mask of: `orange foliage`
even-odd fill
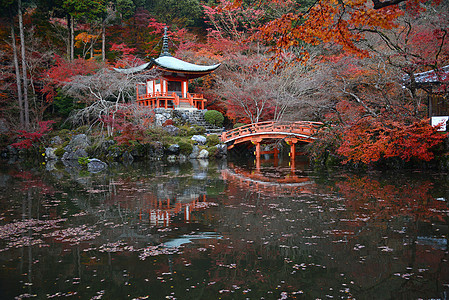
[[[369,116],[361,119],[351,126],[347,127],[344,131],[342,137],[342,143],[336,153],[346,158],[344,164],[350,161],[368,164],[376,162],[383,158],[397,157],[405,161],[409,161],[413,159],[428,161],[434,158],[432,147],[436,146],[446,139],[447,135],[437,132],[437,128],[433,127],[429,124],[429,120],[422,120],[416,121],[408,125],[403,122],[394,120],[389,118],[376,118]]]
[[[356,42],[364,38],[364,30],[387,29],[391,29],[397,26],[395,20],[404,13],[397,5],[389,5],[379,9],[375,9],[372,2],[367,0],[348,0],[344,1],[332,0],[321,0],[313,4],[304,14],[299,11],[295,11],[284,14],[280,17],[269,22],[259,28],[259,32],[254,35],[254,38],[260,38],[273,44],[271,49],[275,54],[278,59],[282,59],[284,51],[292,47],[300,47],[303,42],[313,45],[325,43],[333,43],[340,46],[342,50],[349,54],[354,54],[364,58],[369,56],[368,51],[357,46]],[[425,0],[413,0],[408,5],[412,10]],[[308,59],[304,51],[302,59]],[[268,0],[264,3],[270,3],[274,0]]]

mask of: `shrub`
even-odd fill
[[[213,146],[209,147],[206,149],[209,153],[210,158],[211,157],[213,157],[217,154],[218,150],[216,146]]]
[[[224,117],[219,111],[213,110],[209,110],[204,114],[204,118],[206,122],[212,125],[220,127],[223,125]]]
[[[242,123],[235,123],[233,127],[234,129],[240,127],[247,125],[248,124]]]
[[[51,125],[56,122],[50,120],[48,121],[43,121],[39,122],[39,128],[35,131],[30,131],[18,130],[18,135],[19,141],[10,145],[16,148],[23,149],[27,149],[38,146],[38,144],[42,142],[42,138],[50,132],[52,131]]]
[[[205,133],[205,131],[206,131],[204,127],[198,125],[194,125],[190,127],[188,131],[188,135],[200,135]]]
[[[220,143],[220,139],[219,139],[218,135],[212,134],[207,136],[206,137],[206,142],[207,146],[211,147],[214,146],[215,146]]]
[[[63,147],[59,147],[61,148],[57,148],[54,152],[55,155],[60,158],[61,157],[64,155],[65,151]]]
[[[89,126],[85,125],[84,125],[82,126],[81,126],[77,128],[73,131],[76,134],[85,134],[89,132]]]
[[[178,135],[180,136],[184,136],[184,137],[189,135],[189,126],[185,125],[184,125],[177,127],[179,128],[179,132]]]
[[[190,155],[188,154],[192,153],[193,148],[192,144],[186,142],[180,141],[178,144],[180,148],[180,153],[184,154],[185,155]]]

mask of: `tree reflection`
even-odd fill
[[[448,212],[444,182],[430,177],[356,175],[352,174],[321,177],[311,171],[279,167],[245,168],[230,164],[228,168],[211,165],[174,165],[157,163],[149,167],[117,168],[106,174],[89,175],[45,173],[41,181],[53,189],[42,186],[32,177],[10,177],[7,190],[22,191],[11,198],[0,196],[0,204],[5,208],[1,226],[1,253],[7,267],[2,269],[1,278],[15,277],[14,291],[7,295],[17,296],[25,293],[60,297],[75,294],[82,298],[104,297],[109,298],[149,297],[159,299],[174,297],[183,299],[254,298],[373,298],[415,298],[442,297],[449,279],[447,257]],[[12,234],[5,235],[8,229],[40,243],[14,246]],[[25,183],[35,188],[26,189],[21,186]],[[13,267],[22,260],[22,269]],[[20,280],[33,285],[19,284]]]

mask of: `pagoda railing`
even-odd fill
[[[202,94],[190,93],[186,93],[186,97],[181,96],[176,92],[158,92],[160,91],[149,93],[139,93],[139,90],[137,90],[137,104],[144,106],[149,106],[153,108],[159,107],[168,108],[179,108],[181,103],[184,103],[192,107],[199,109],[204,109],[206,100]]]
[[[187,93],[186,97],[179,96],[176,92],[162,92],[156,91],[158,92],[146,93],[137,93],[137,100],[142,100],[150,98],[160,97],[169,98],[175,98],[176,96],[180,99],[189,99],[189,101],[204,99],[204,98],[203,94],[193,93]],[[191,104],[193,105],[193,101]]]
[[[175,106],[179,106],[180,101],[180,97],[175,93],[173,93],[174,100],[174,104]]]

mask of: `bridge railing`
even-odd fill
[[[230,130],[222,133],[221,138],[222,142],[225,142],[244,136],[261,134],[262,133],[277,133],[281,132],[288,133],[302,134],[310,136],[314,134],[319,126],[323,125],[323,123],[319,122],[302,121],[292,122],[281,122],[267,121],[265,122],[253,123]]]

